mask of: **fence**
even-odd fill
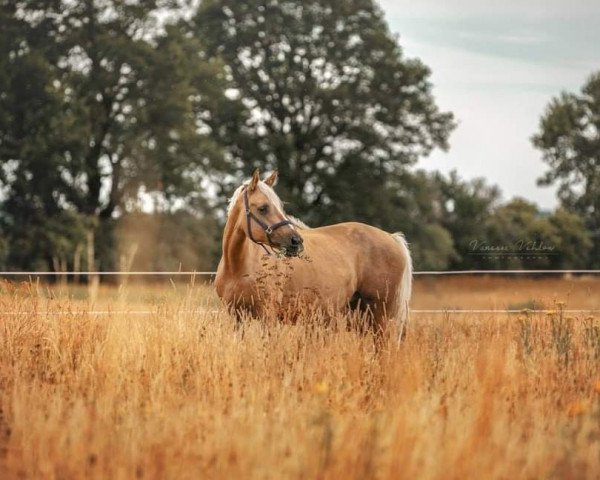
[[[127,272],[113,271],[58,272],[24,271],[16,272],[0,271],[0,277],[16,276],[21,277],[62,276],[192,276],[213,276],[217,273],[213,271],[131,271]],[[600,274],[600,270],[590,269],[586,270],[582,269],[560,270],[468,270],[446,271],[417,271],[412,274],[416,276],[444,276],[467,275],[594,275]],[[549,310],[530,309],[411,309],[412,314],[471,314],[475,313],[518,314],[526,311],[532,313],[544,313]],[[124,310],[120,311],[110,310],[96,310],[84,312],[91,315],[109,315],[116,314],[139,315],[148,315],[156,312],[149,310]],[[40,314],[51,315],[66,314],[62,312],[0,312],[0,316],[5,315],[25,315]],[[561,311],[568,314],[583,314],[600,313],[600,309],[565,309]],[[219,310],[202,310],[202,312],[215,313]],[[188,310],[180,313],[197,313]]]

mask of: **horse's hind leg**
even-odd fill
[[[368,303],[357,290],[352,296],[348,302],[347,307],[350,314],[347,326],[347,330],[355,330],[362,334],[366,333],[366,331],[372,328],[372,315],[368,307]]]
[[[397,307],[395,303],[384,300],[377,300],[372,302],[370,307],[373,314],[373,328],[377,350],[380,350],[387,343],[391,341],[395,344],[403,341],[406,336],[406,328],[399,330],[399,326],[396,321],[397,313]]]
[[[349,310],[355,314],[352,318],[355,323],[351,326],[363,335],[369,331],[373,332],[374,336],[376,349],[379,350],[383,343],[384,331],[382,327],[382,307],[381,302],[374,300],[370,297],[358,291],[356,291],[348,303]]]
[[[385,299],[369,296],[357,291],[352,297],[348,304],[350,310],[357,313],[360,319],[357,323],[357,329],[365,334],[367,330],[371,330],[374,336],[376,351],[382,350],[389,338],[395,334],[395,324],[389,319],[394,318],[396,306]]]

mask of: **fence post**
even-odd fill
[[[94,232],[91,227],[87,232],[87,260],[88,280],[88,292],[90,301],[95,302],[97,295],[99,283],[99,276],[91,272],[96,272],[95,259],[95,248],[94,244],[95,240]]]

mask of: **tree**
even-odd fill
[[[4,167],[0,179],[5,191],[3,222],[10,226],[13,233],[35,224],[40,232],[46,231],[45,221],[67,212],[82,225],[97,230],[96,238],[104,240],[97,250],[111,250],[111,218],[126,211],[129,203],[137,201],[140,192],[158,192],[170,204],[177,200],[203,209],[205,200],[200,183],[201,176],[219,162],[220,150],[200,123],[209,103],[214,108],[219,99],[226,100],[222,83],[222,68],[218,61],[204,61],[199,41],[189,36],[183,23],[160,25],[157,20],[157,11],[173,2],[156,0],[146,2],[85,0],[80,2],[3,2],[1,13],[3,45],[2,70],[0,77],[0,158]],[[33,257],[36,253],[33,241],[28,248]]]
[[[436,175],[420,170],[413,172],[406,172],[403,176],[398,178],[396,185],[392,185],[383,193],[388,195],[388,200],[381,205],[383,212],[383,218],[393,218],[399,224],[409,243],[415,268],[425,270],[445,270],[456,255],[453,239],[449,231],[442,225],[443,205],[443,199],[439,184],[436,180]]]
[[[485,223],[484,230],[485,245],[476,246],[471,250],[475,254],[482,254],[486,262],[493,268],[534,268],[579,268],[586,265],[592,244],[582,218],[561,208],[550,214],[540,212],[536,205],[523,199],[516,198],[495,209]]]
[[[449,232],[454,243],[455,252],[448,267],[461,269],[478,268],[487,268],[481,257],[474,255],[472,249],[473,242],[485,239],[486,234],[485,225],[500,201],[500,192],[497,186],[489,186],[482,177],[467,182],[459,178],[456,171],[452,171],[447,178],[438,173],[433,175],[433,180],[439,187],[441,196],[439,206],[442,211],[440,218],[440,224]]]
[[[46,18],[30,23],[17,2],[1,2],[0,7],[0,44],[2,49],[0,57],[0,185],[4,187],[2,193],[3,205],[0,214],[0,225],[6,233],[6,262],[14,268],[47,268],[56,253],[62,250],[66,244],[76,241],[81,225],[78,218],[63,211],[57,186],[61,183],[61,152],[67,148],[72,138],[71,129],[74,123],[70,113],[62,109],[62,93],[55,83],[56,72],[52,65],[57,59],[56,52],[48,40],[53,27]],[[57,223],[62,223],[65,228],[59,228]],[[73,231],[68,231],[67,225],[73,227]]]
[[[540,185],[549,185],[557,183],[559,187],[558,195],[565,208],[581,215],[592,234],[594,244],[591,261],[591,266],[600,267],[600,72],[593,73],[581,90],[581,94],[563,93],[551,101],[540,121],[540,131],[532,139],[534,145],[542,151],[543,159],[550,169],[539,180]]]
[[[586,228],[584,219],[580,216],[563,208],[557,208],[552,215],[548,217],[548,221],[554,230],[554,234],[551,241],[555,242],[556,248],[558,255],[551,257],[550,267],[557,269],[565,268],[578,269],[587,268],[589,264],[593,246],[592,235]]]
[[[404,58],[395,38],[390,33],[380,10],[372,0],[310,0],[302,2],[289,0],[258,1],[205,0],[194,19],[195,30],[212,57],[224,59],[229,71],[229,96],[240,100],[246,108],[235,118],[229,111],[225,118],[217,112],[207,121],[228,148],[228,170],[238,179],[256,167],[279,169],[279,192],[290,203],[292,212],[315,224],[351,219],[358,219],[390,229],[402,229],[395,213],[385,216],[390,200],[403,195],[401,182],[408,167],[436,147],[446,148],[449,134],[453,127],[452,114],[439,111],[432,96],[428,68],[419,61]]]

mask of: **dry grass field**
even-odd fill
[[[600,309],[600,279],[418,278],[414,295],[413,308],[544,309],[545,313],[414,314],[406,343],[374,353],[372,338],[341,327],[344,319],[328,326],[307,323],[265,326],[256,320],[248,323],[240,336],[228,315],[221,311],[210,286],[167,282],[145,285],[132,282],[121,288],[102,286],[90,298],[85,288],[46,287],[39,284],[0,283],[0,478],[123,478],[216,478],[333,479],[598,478],[600,471],[600,315],[566,314],[560,309]]]

